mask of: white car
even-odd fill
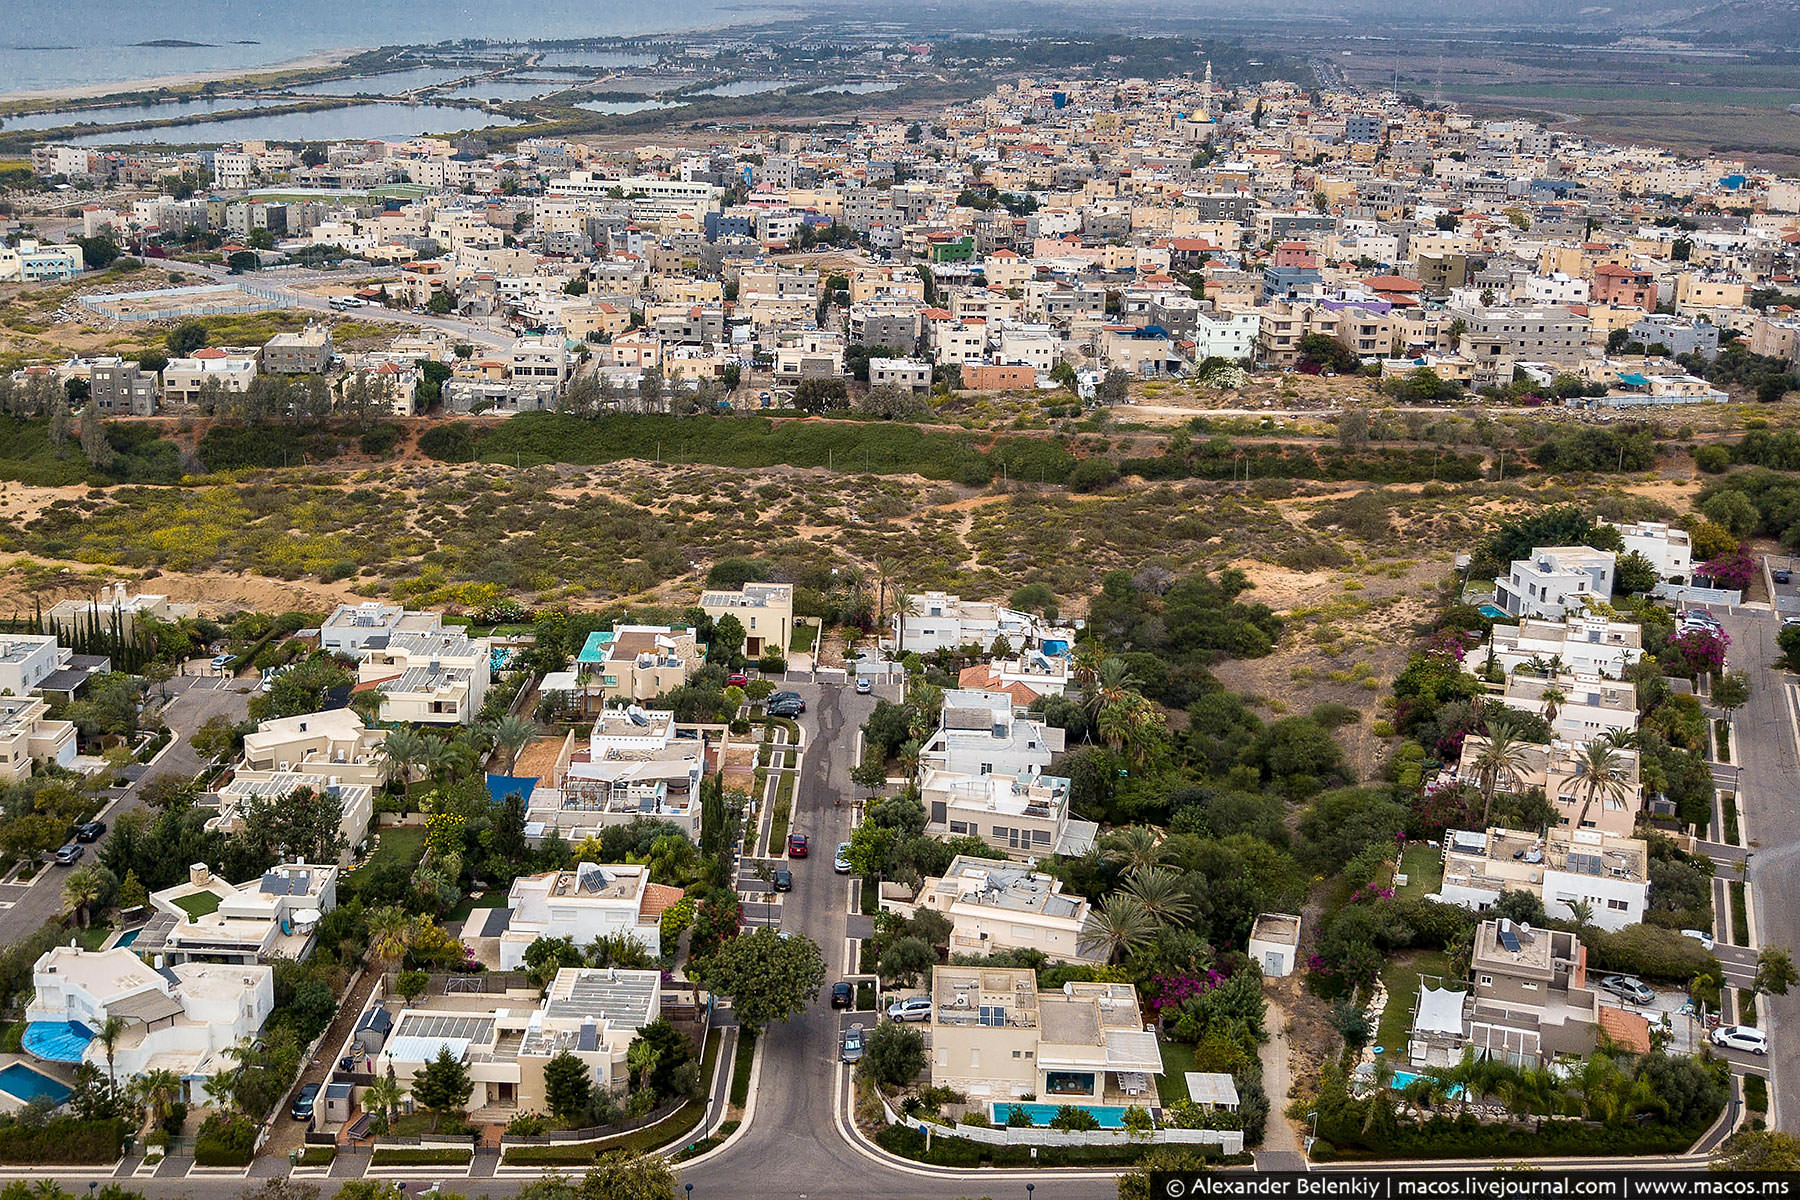
[[[928,996],[915,996],[891,1003],[886,1012],[890,1020],[902,1022],[907,1021],[930,1021],[932,1013],[932,999]]]
[[[1736,1049],[1760,1055],[1766,1054],[1768,1049],[1768,1040],[1765,1032],[1754,1027],[1735,1025],[1721,1027],[1712,1031],[1711,1038],[1714,1045],[1726,1048]]]
[[[1712,935],[1697,929],[1685,929],[1680,931],[1683,936],[1690,938],[1700,943],[1705,950],[1709,952],[1713,951],[1715,947],[1715,940]]]

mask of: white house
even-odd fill
[[[0,779],[16,781],[30,777],[39,762],[52,763],[64,767],[73,767],[77,749],[77,728],[70,721],[50,719],[48,704],[37,696],[0,697]]]
[[[1535,547],[1529,559],[1512,561],[1508,575],[1496,579],[1496,604],[1510,615],[1558,620],[1571,612],[1583,612],[1591,602],[1611,600],[1616,560],[1615,553],[1584,547]]]
[[[0,695],[23,697],[31,694],[56,671],[69,667],[73,660],[73,651],[58,644],[56,636],[37,634],[0,634]]]
[[[1005,692],[958,689],[945,691],[939,727],[925,743],[920,752],[921,767],[975,776],[997,773],[1016,776],[1040,776],[1065,748],[1066,732],[1033,717],[1018,714],[1013,697]]]
[[[1542,836],[1529,832],[1492,828],[1485,831],[1448,831],[1445,838],[1443,881],[1439,899],[1477,912],[1491,907],[1508,890],[1526,891],[1539,896],[1548,915],[1564,920],[1574,918],[1573,904],[1584,903],[1595,926],[1613,931],[1643,921],[1648,892],[1646,844],[1640,839],[1609,834],[1597,829],[1555,829]]]
[[[1687,532],[1660,522],[1640,522],[1617,525],[1626,553],[1636,552],[1648,559],[1656,569],[1660,581],[1678,585],[1690,583],[1694,566],[1690,539]]]
[[[378,752],[386,737],[386,730],[367,728],[355,710],[341,708],[262,721],[255,732],[245,735],[241,769],[246,771],[296,774],[316,777],[320,788],[334,784],[378,785],[384,782],[383,766]]]
[[[440,630],[436,632],[398,632],[364,641],[358,672],[358,688],[377,687],[382,694],[381,721],[442,725],[468,725],[478,716],[491,678],[490,644],[484,639],[471,639],[461,630]]]
[[[1637,728],[1636,692],[1633,684],[1581,673],[1563,672],[1542,676],[1521,671],[1510,677],[1499,700],[1509,708],[1548,716],[1553,732],[1573,743],[1584,744],[1614,731],[1629,732]]]
[[[988,602],[964,601],[960,597],[940,592],[928,592],[908,596],[892,619],[896,652],[930,654],[936,651],[974,645],[985,651],[991,649],[997,638],[1004,637],[1009,647],[1016,651],[1032,644],[1038,629],[1038,620],[1031,614]]]
[[[1051,854],[1081,855],[1093,846],[1098,830],[1096,823],[1073,818],[1069,808],[1069,779],[1048,775],[966,774],[923,767],[920,794],[927,811],[926,832],[940,838],[976,836],[1015,859],[1041,858]]]
[[[319,919],[335,907],[339,868],[336,864],[283,863],[240,885],[217,878],[205,864],[191,865],[188,881],[150,894],[154,914],[132,946],[133,952],[150,960],[254,963],[279,958],[301,961],[311,953]]]
[[[942,877],[924,879],[911,901],[882,899],[881,908],[909,916],[922,909],[940,912],[952,922],[949,953],[985,956],[1016,950],[1035,950],[1056,961],[1093,961],[1105,956],[1080,941],[1091,907],[1084,897],[1064,894],[1060,880],[1007,861],[957,856]]]
[[[320,626],[320,648],[337,653],[351,655],[358,653],[373,638],[387,638],[399,633],[434,634],[442,629],[440,613],[410,611],[400,606],[383,604],[377,601],[366,601],[356,604],[340,604]]]
[[[1508,676],[1523,665],[1536,662],[1551,668],[1557,666],[1578,673],[1617,679],[1623,678],[1627,668],[1642,658],[1642,630],[1638,624],[1589,615],[1570,615],[1559,621],[1525,618],[1515,625],[1494,625],[1490,638],[1490,651],[1495,667]],[[1486,668],[1489,656],[1471,653],[1463,660],[1465,669],[1476,673]]]
[[[261,964],[183,962],[154,969],[126,948],[93,951],[61,945],[44,953],[33,966],[34,993],[26,1011],[25,1050],[42,1060],[68,1063],[89,1062],[105,1072],[108,1051],[94,1032],[115,1016],[125,1021],[125,1030],[112,1048],[112,1071],[125,1080],[157,1069],[169,1069],[182,1079],[184,1093],[195,1102],[205,1101],[208,1081],[236,1065],[225,1051],[258,1035],[273,1006],[273,970]]]
[[[699,786],[705,767],[705,741],[696,730],[678,730],[672,712],[634,707],[604,710],[594,721],[587,745],[579,749],[571,731],[551,775],[528,798],[527,835],[536,839],[553,832],[574,843],[610,825],[625,824],[642,816],[671,822],[697,841],[699,834]]]
[[[1286,977],[1294,972],[1301,929],[1301,917],[1297,915],[1264,913],[1258,916],[1253,925],[1247,947],[1248,958],[1259,964],[1265,977]]]
[[[637,941],[651,957],[660,955],[660,917],[663,910],[683,897],[682,889],[650,882],[649,869],[643,865],[579,862],[574,869],[520,877],[513,882],[506,909],[490,910],[495,914],[504,914],[505,928],[499,932],[500,965],[503,970],[517,970],[524,964],[524,951],[540,937],[569,937],[582,949],[597,938],[625,935]]]

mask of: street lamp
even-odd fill
[[[691,1195],[693,1191],[693,1184],[690,1182],[685,1184],[685,1195],[691,1200]]]
[[[1035,1184],[1031,1182],[1026,1182],[1026,1188],[1028,1200],[1030,1200],[1035,1190]]]

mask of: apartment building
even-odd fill
[[[1719,327],[1706,320],[1694,318],[1686,319],[1662,313],[1651,313],[1637,319],[1627,328],[1631,340],[1642,343],[1646,348],[1661,345],[1672,355],[1678,357],[1690,354],[1698,354],[1710,360],[1718,355],[1720,342]]]
[[[1642,659],[1642,631],[1639,624],[1584,614],[1568,616],[1559,621],[1524,618],[1517,624],[1492,626],[1488,655],[1470,654],[1465,657],[1464,668],[1472,672],[1486,670],[1490,660],[1504,674],[1510,676],[1522,666],[1549,668],[1556,664],[1575,673],[1622,680],[1628,667]]]
[[[784,653],[792,642],[794,621],[792,584],[751,582],[735,590],[707,590],[701,596],[700,607],[715,623],[726,615],[732,615],[745,628],[744,654],[749,658],[757,658],[770,649]]]
[[[871,358],[869,362],[869,382],[872,387],[889,386],[916,393],[928,393],[932,388],[933,369],[930,363],[913,358]]]
[[[155,415],[160,387],[156,373],[143,371],[136,363],[129,363],[115,357],[95,361],[89,375],[90,387],[89,402],[105,415],[146,417]]]
[[[65,769],[73,766],[77,750],[77,728],[72,722],[50,719],[48,705],[43,699],[33,696],[0,696],[0,778],[13,782],[24,780],[33,774],[38,763],[52,763]]]
[[[1597,829],[1555,829],[1544,835],[1495,827],[1484,831],[1447,831],[1444,842],[1444,873],[1440,899],[1477,912],[1491,908],[1506,890],[1526,891],[1539,896],[1549,916],[1572,921],[1574,903],[1586,904],[1592,924],[1615,931],[1643,920],[1648,890],[1646,844],[1640,839],[1606,833]]]
[[[485,639],[471,639],[462,630],[440,630],[436,632],[400,632],[364,640],[358,671],[358,689],[378,689],[383,696],[379,714],[381,721],[441,725],[468,725],[476,719],[489,686],[491,670],[490,646]]]
[[[1069,804],[1069,780],[1052,775],[1016,776],[1001,774],[964,774],[925,766],[921,772],[921,797],[928,814],[926,832],[939,838],[977,836],[1014,859],[1040,858],[1050,854],[1083,854],[1095,843],[1098,825],[1072,817]]]
[[[1610,602],[1617,555],[1585,547],[1535,547],[1530,558],[1512,562],[1508,575],[1496,579],[1496,604],[1510,615],[1560,620],[1570,613],[1583,613],[1592,602]]]
[[[598,695],[603,702],[653,700],[685,684],[704,662],[705,648],[698,644],[694,630],[683,627],[636,625],[620,625],[613,630],[590,633],[576,660],[576,672],[588,681],[580,685],[584,695]]]
[[[319,919],[335,907],[339,867],[335,864],[310,864],[299,861],[281,864],[242,884],[232,884],[216,876],[206,864],[191,865],[187,881],[150,894],[152,915],[132,945],[133,952],[150,961],[180,962],[267,963],[275,959],[302,961],[313,951]]]
[[[262,369],[269,374],[324,374],[329,368],[334,355],[330,327],[310,322],[304,330],[296,332],[280,332],[272,336],[264,345],[262,353]]]
[[[237,1064],[227,1051],[259,1034],[274,1004],[273,968],[262,964],[183,962],[153,968],[125,947],[96,951],[60,945],[44,953],[33,966],[33,992],[25,1014],[24,1050],[40,1059],[70,1066],[84,1062],[121,1078],[130,1079],[153,1069],[169,1069],[180,1079],[183,1099],[196,1104],[220,1101],[207,1091],[212,1080]],[[96,1033],[115,1017],[123,1022],[123,1031],[109,1048]]]
[[[1496,793],[1523,794],[1535,789],[1542,792],[1558,814],[1558,827],[1592,829],[1616,836],[1628,836],[1633,832],[1641,803],[1640,761],[1636,750],[1620,747],[1613,751],[1620,775],[1618,790],[1612,795],[1597,790],[1590,796],[1585,785],[1584,744],[1557,739],[1545,746],[1531,745],[1522,748],[1523,764],[1496,777]],[[1464,740],[1457,772],[1458,780],[1465,785],[1478,786],[1481,776],[1480,757],[1490,740],[1482,735],[1471,735]]]
[[[1562,307],[1475,307],[1454,310],[1454,315],[1465,322],[1467,336],[1488,345],[1493,356],[1504,354],[1516,361],[1540,361],[1565,366],[1577,365],[1588,356],[1592,324],[1589,318]]]
[[[228,393],[243,393],[258,373],[255,356],[209,347],[196,351],[192,357],[170,359],[162,372],[163,386],[162,404],[169,406],[197,405],[212,391]]]
[[[805,379],[842,377],[845,370],[845,348],[840,336],[814,331],[803,331],[783,337],[774,354],[774,375],[777,382],[796,383]]]
[[[516,383],[532,385],[550,384],[555,389],[559,389],[569,376],[569,357],[564,339],[560,335],[548,334],[540,336],[521,337],[514,341],[508,354],[508,377]]]
[[[519,877],[510,888],[506,908],[490,910],[489,925],[502,924],[498,937],[501,970],[521,969],[526,949],[540,937],[568,937],[583,949],[597,939],[624,936],[636,941],[652,959],[660,955],[660,918],[662,911],[682,897],[682,889],[651,883],[647,866],[635,864],[600,864],[583,861],[573,869]]]
[[[35,239],[25,238],[12,245],[0,244],[0,282],[31,283],[62,281],[78,277],[84,269],[84,256],[79,245],[46,245]]]
[[[972,1099],[992,1102],[1032,1096],[1044,1104],[1146,1104],[1163,1069],[1155,1034],[1146,1030],[1135,988],[1123,983],[1069,983],[1061,991],[1039,992],[1035,972],[1020,968],[939,966],[932,971],[933,1014],[927,1027],[932,1085],[962,1091]]]
[[[1061,881],[1022,866],[996,860],[957,856],[941,877],[925,878],[910,901],[882,899],[881,908],[909,917],[919,910],[937,911],[952,922],[949,953],[985,956],[1017,950],[1035,950],[1053,960],[1073,962],[1100,961],[1105,953],[1081,941],[1090,906],[1084,897],[1064,894]]]

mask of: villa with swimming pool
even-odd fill
[[[1078,1106],[1100,1110],[1158,1103],[1155,1079],[1164,1070],[1156,1035],[1146,1028],[1135,987],[1121,983],[1071,982],[1056,991],[1039,992],[1034,971],[1020,968],[939,966],[932,973],[933,1009],[929,1029],[931,1083],[964,1092],[973,1101],[1006,1102],[1032,1097],[1041,1104]]]

